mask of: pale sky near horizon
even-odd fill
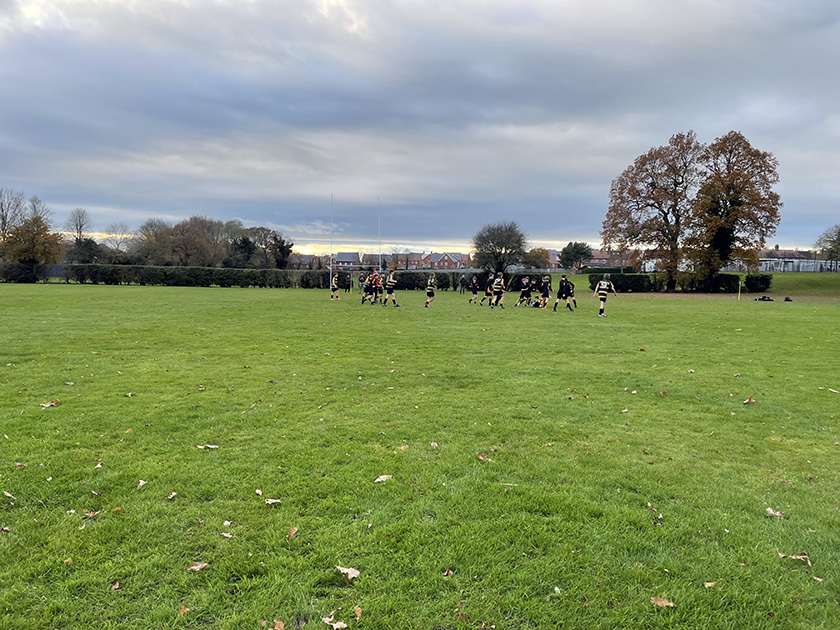
[[[840,215],[840,3],[827,0],[323,0],[0,0],[0,186],[42,197],[60,225],[74,207],[86,207],[98,231],[117,221],[136,227],[152,216],[175,222],[194,214],[272,227],[289,235],[302,250],[348,250],[389,251],[392,246],[465,252],[481,224],[517,220],[535,245],[558,248],[573,240],[599,246],[611,181],[640,154],[691,128],[706,143],[734,129],[779,159],[782,223],[768,246],[808,248]]]

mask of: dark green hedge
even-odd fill
[[[627,273],[623,274],[619,273],[605,272],[611,274],[610,278],[617,292],[631,292],[635,293],[650,292],[654,290],[654,283],[648,274],[631,274]],[[603,277],[605,273],[593,273],[588,275],[589,283],[589,289],[594,291],[597,284]]]
[[[34,283],[43,280],[48,280],[50,267],[40,264],[8,263],[0,262],[0,279],[5,282],[24,283]]]

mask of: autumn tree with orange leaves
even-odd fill
[[[645,259],[655,260],[666,276],[666,291],[675,291],[677,273],[690,261],[701,278],[708,278],[730,263],[741,262],[751,270],[757,267],[758,251],[775,232],[780,220],[781,200],[771,187],[778,182],[777,161],[772,154],[754,149],[741,133],[733,131],[707,145],[700,143],[693,131],[673,135],[667,145],[653,148],[639,157],[611,183],[609,208],[601,232],[604,247],[626,252],[634,248],[643,250]]]

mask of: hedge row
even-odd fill
[[[727,293],[737,293],[739,289],[740,276],[736,274],[718,274],[709,278],[701,279],[694,274],[686,273],[679,273],[677,279],[677,284],[682,292]],[[666,284],[666,279],[664,274],[611,274],[610,279],[618,292],[664,292]],[[744,280],[744,291],[755,293],[768,291],[772,282],[772,274],[748,274]],[[603,277],[603,273],[589,274],[590,290],[594,290],[597,284]]]

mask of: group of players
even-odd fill
[[[366,276],[361,276],[359,280],[362,291],[361,303],[380,304],[385,308],[389,299],[393,302],[394,307],[398,307],[395,296],[396,279],[393,270],[387,275],[374,271]],[[547,275],[533,281],[528,277],[523,278],[519,298],[513,307],[523,306],[546,309],[551,297],[551,277]],[[480,288],[478,278],[473,276],[468,286],[472,294],[469,303],[482,306],[487,299],[492,310],[497,306],[504,310],[504,296],[507,291],[503,275],[490,273],[484,288],[484,295],[479,302],[478,295]],[[558,305],[563,300],[570,313],[577,309],[574,284],[562,273],[553,309],[555,313]],[[593,296],[600,299],[599,317],[605,317],[605,305],[609,291],[617,295],[609,274],[605,274],[603,279],[598,282]],[[435,299],[435,291],[436,285],[435,274],[431,273],[427,280],[425,308]],[[338,277],[336,273],[331,280],[331,300],[340,300]],[[532,293],[539,291],[539,297],[532,297]]]

